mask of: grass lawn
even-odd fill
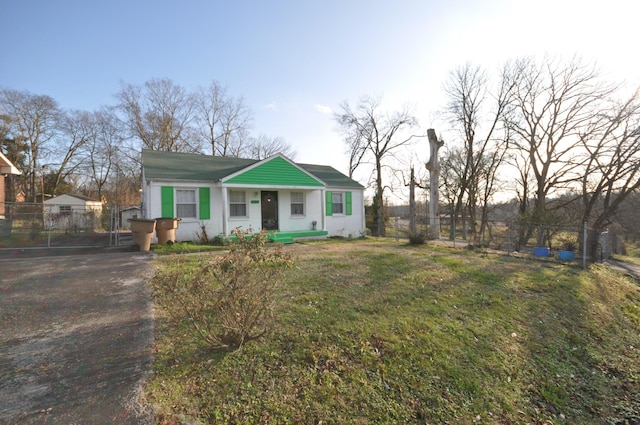
[[[184,254],[190,253],[227,251],[230,248],[216,245],[203,245],[190,242],[178,242],[168,245],[153,244],[150,250],[159,255]]]
[[[265,338],[249,343],[236,352],[214,352],[202,343],[186,319],[179,326],[165,319],[168,310],[180,307],[168,304],[156,285],[156,332],[154,372],[145,389],[147,401],[156,406],[158,423],[175,424],[191,420],[213,423],[385,424],[389,423],[450,424],[494,423],[587,424],[640,424],[640,288],[636,282],[596,264],[587,271],[558,263],[534,261],[427,245],[410,246],[383,239],[370,238],[363,240],[322,240],[287,246],[295,257],[295,268],[287,270],[278,295],[277,324]],[[198,260],[218,253],[157,257],[157,280],[167,267],[188,271]]]

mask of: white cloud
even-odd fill
[[[332,110],[330,106],[327,106],[318,104],[314,104],[314,108],[319,112],[323,114],[331,114],[332,112]]]
[[[278,112],[279,110],[278,104],[274,101],[271,101],[271,102],[265,105],[264,104],[264,109],[270,110],[273,111]]]

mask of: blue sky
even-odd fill
[[[139,85],[152,78],[168,78],[190,90],[217,80],[228,88],[230,94],[242,97],[255,114],[254,133],[282,137],[298,151],[296,161],[331,165],[346,173],[348,164],[340,134],[336,130],[332,114],[345,99],[354,105],[362,95],[382,95],[383,105],[393,111],[408,103],[424,129],[434,127],[440,134],[446,131],[435,113],[443,107],[442,86],[450,71],[468,61],[494,70],[507,59],[528,55],[578,55],[597,62],[607,79],[640,85],[640,60],[637,54],[637,19],[640,8],[634,1],[611,0],[607,2],[563,0],[514,1],[428,0],[239,0],[235,1],[199,0],[112,0],[108,1],[4,0],[0,30],[0,87],[53,96],[63,108],[91,110],[113,103],[121,82]],[[411,153],[418,164],[428,160],[428,149],[418,147]]]

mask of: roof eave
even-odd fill
[[[7,175],[11,174],[12,175],[21,175],[22,173],[1,151],[0,153],[0,174]]]

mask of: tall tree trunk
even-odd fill
[[[410,229],[410,238],[415,238],[418,236],[416,220],[415,188],[416,183],[415,182],[414,168],[412,166],[410,171],[409,196],[409,216],[410,221],[409,225]]]
[[[384,212],[383,185],[382,187],[382,168],[380,159],[376,157],[376,193],[378,198],[376,216],[377,236],[384,237],[386,236],[386,230]]]
[[[427,133],[430,146],[430,157],[426,167],[429,171],[430,175],[430,193],[429,216],[429,239],[436,240],[440,239],[441,233],[439,211],[439,177],[441,168],[438,159],[438,150],[443,146],[444,142],[438,140],[434,129],[428,129]]]

